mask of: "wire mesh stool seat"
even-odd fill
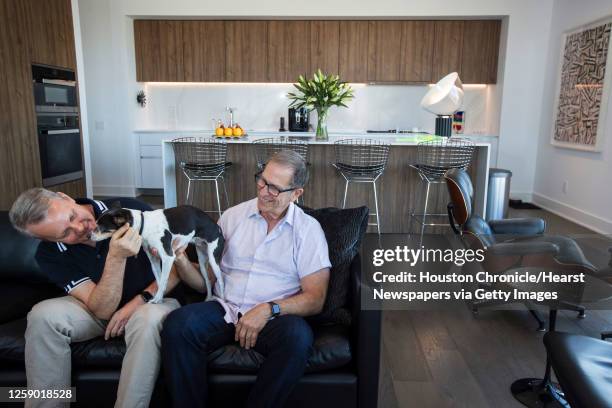
[[[266,163],[272,155],[282,150],[291,150],[296,152],[303,158],[306,163],[308,163],[308,144],[303,141],[280,138],[262,138],[264,139],[259,139],[252,142],[258,170],[263,170]]]
[[[226,169],[233,163],[227,161],[227,142],[201,137],[184,137],[171,140],[175,156],[176,162],[188,181],[186,203],[191,204],[190,198],[191,186],[191,181],[212,181],[215,185],[217,207],[216,211],[212,210],[211,212],[217,212],[220,217],[222,213],[219,189],[219,181],[221,181],[223,186],[226,204],[229,208],[229,200],[224,177]]]
[[[447,217],[448,213],[428,213],[429,194],[431,184],[441,184],[445,183],[443,176],[446,171],[452,168],[467,169],[471,162],[475,146],[471,141],[459,138],[450,138],[447,140],[441,140],[421,142],[417,145],[417,160],[415,164],[409,165],[417,171],[420,178],[425,187],[425,191],[423,213],[416,213],[414,207],[410,214],[410,221],[409,230],[412,231],[412,222],[415,218],[420,220],[421,228],[420,238],[422,242],[425,226],[448,226],[448,220],[443,223],[427,222],[427,217]]]
[[[386,167],[388,160],[390,145],[373,139],[344,139],[334,143],[336,161],[332,164],[338,171],[345,180],[345,188],[342,207],[345,209],[349,183],[353,182],[360,183],[371,183],[373,188],[374,198],[375,212],[368,215],[375,217],[376,223],[367,223],[371,226],[376,226],[378,234],[380,238],[380,222],[378,200],[376,182],[383,173]]]

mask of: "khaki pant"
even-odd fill
[[[65,389],[71,386],[71,342],[82,342],[105,334],[106,322],[100,320],[90,313],[84,304],[72,296],[67,296],[43,301],[34,306],[28,315],[27,322],[25,353],[26,372],[28,387],[34,389]],[[146,304],[138,307],[129,320],[125,328],[125,340],[127,347],[122,366],[116,403],[114,407],[148,407],[160,367],[160,333],[163,321],[168,313],[180,306],[175,299],[166,298],[160,304]],[[69,403],[41,399],[26,401],[26,407],[69,407]]]

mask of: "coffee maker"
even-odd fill
[[[289,131],[298,132],[307,132],[309,129],[309,111],[303,107],[298,109],[293,108],[289,108]]]

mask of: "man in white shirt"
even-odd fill
[[[204,407],[207,403],[207,354],[224,345],[237,342],[246,349],[253,349],[266,357],[259,370],[257,380],[248,399],[249,407],[281,407],[304,371],[312,349],[313,332],[303,317],[319,313],[324,305],[329,278],[330,265],[327,243],[320,224],[293,203],[302,195],[308,176],[306,164],[300,155],[292,151],[285,150],[273,155],[263,171],[255,175],[258,197],[226,210],[219,220],[226,241],[221,266],[225,287],[225,293],[219,293],[219,284],[214,285],[212,301],[188,305],[169,314],[165,322],[162,334],[162,355],[165,377],[175,407]],[[177,250],[177,270],[182,280],[201,292],[205,292],[205,284],[200,273],[184,254],[184,247]]]

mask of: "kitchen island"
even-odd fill
[[[365,138],[379,140],[391,145],[387,168],[377,183],[380,212],[381,231],[385,233],[409,233],[409,214],[413,207],[422,208],[424,192],[418,173],[409,166],[416,161],[417,145],[420,141],[429,140],[431,136],[404,134],[388,135],[355,133],[331,134],[328,141],[316,141],[312,135],[287,133],[283,136],[306,141],[309,145],[310,178],[305,188],[304,204],[310,208],[341,207],[345,181],[331,164],[335,161],[334,141],[350,138],[354,139]],[[259,132],[243,138],[224,139],[228,144],[228,159],[233,165],[227,170],[226,181],[230,205],[235,205],[256,196],[254,176],[257,170],[255,157],[251,143],[257,139],[280,136],[277,132]],[[185,204],[187,181],[176,164],[170,136],[162,141],[162,154],[164,201],[165,208]],[[490,151],[489,143],[477,142],[470,172],[474,185],[474,203],[475,213],[483,216],[485,212]],[[212,214],[217,208],[213,182],[197,182],[192,184],[192,204]],[[366,205],[374,209],[371,185],[366,183],[351,183],[347,199],[347,207]],[[429,212],[446,213],[448,198],[445,185],[433,185],[430,195]],[[210,137],[210,133],[194,133],[189,136]],[[222,194],[222,207],[225,207]]]

